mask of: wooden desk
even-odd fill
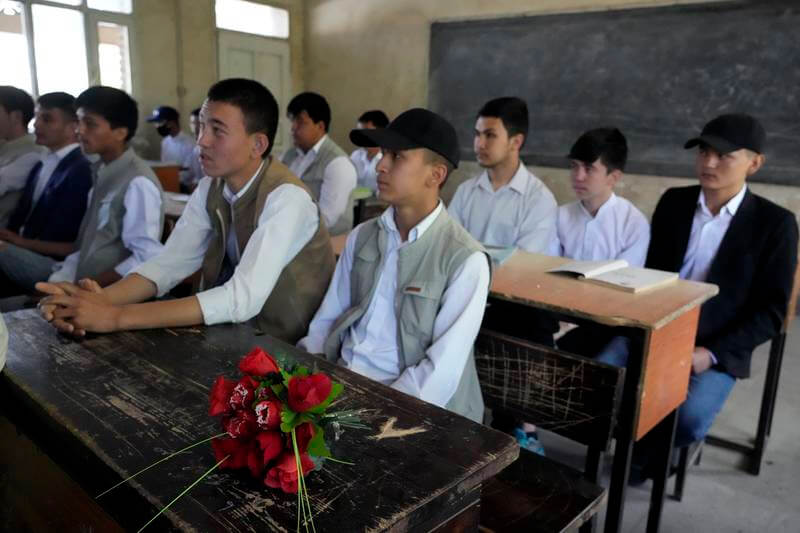
[[[659,424],[669,446],[661,452],[665,461],[670,453],[676,419],[675,412],[686,396],[700,305],[718,293],[718,288],[711,284],[680,280],[656,290],[635,294],[545,272],[568,259],[516,251],[508,261],[494,270],[490,296],[556,313],[562,319],[621,327],[632,340],[631,353],[626,371],[625,383],[617,430],[617,439],[606,520],[606,531],[620,531],[633,442],[640,439]],[[666,475],[654,481],[648,530],[653,531],[658,529]]]
[[[160,164],[158,165],[152,165],[151,167],[161,183],[163,190],[167,192],[172,192],[176,193],[180,192],[180,171],[181,167],[179,165],[165,164]]]
[[[406,395],[266,336],[255,337],[249,326],[235,325],[128,332],[97,336],[77,342],[59,336],[31,309],[4,315],[10,334],[7,366],[0,376],[0,411],[36,443],[91,496],[174,450],[219,432],[218,422],[207,416],[209,388],[220,372],[234,378],[239,358],[257,343],[273,353],[285,353],[328,373],[346,386],[339,407],[370,409],[363,418],[371,430],[348,430],[330,447],[336,458],[356,462],[355,467],[328,462],[323,470],[309,475],[308,483],[317,531],[431,531],[457,517],[466,530],[476,530],[481,484],[514,461],[520,451],[513,438]],[[266,488],[248,475],[218,470],[197,486],[151,527],[153,532],[168,529],[207,531],[229,530],[248,531],[295,530],[297,497]],[[209,445],[203,445],[156,467],[97,501],[122,529],[135,530],[215,462]],[[59,503],[45,494],[21,494],[13,479],[0,475],[0,493],[13,493],[17,499],[48,505]],[[391,429],[423,429],[413,435],[393,436]],[[83,509],[75,495],[61,504]],[[72,519],[88,522],[89,513]]]

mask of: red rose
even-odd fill
[[[306,421],[305,423],[301,424],[295,428],[295,434],[299,452],[304,453],[307,451],[308,445],[314,434],[314,428],[312,424]],[[291,447],[291,433],[288,437]]]
[[[228,433],[231,438],[245,440],[253,436],[258,429],[256,415],[250,410],[237,410],[233,415],[223,420],[223,429]]]
[[[213,385],[210,394],[209,416],[215,416],[231,412],[230,399],[236,383],[221,376],[218,376]]]
[[[275,429],[281,424],[281,405],[278,401],[270,400],[261,400],[255,406],[255,412],[257,419],[257,423],[260,429],[269,430]]]
[[[274,359],[260,348],[255,347],[239,362],[239,370],[246,374],[261,377],[273,372],[279,372],[278,366]]]
[[[251,473],[254,478],[259,478],[263,475],[263,471],[267,461],[264,461],[262,452],[254,439],[247,448],[248,452],[246,457],[247,465]]]
[[[230,405],[232,409],[241,409],[250,408],[254,400],[255,396],[254,392],[258,384],[254,379],[249,376],[244,376],[234,387],[230,399]]]
[[[287,493],[296,493],[298,485],[298,476],[297,465],[294,453],[286,451],[282,454],[277,461],[276,465],[267,472],[264,482],[267,486],[274,488],[280,488]],[[306,453],[300,455],[302,471],[303,477],[314,468],[314,463]]]
[[[248,455],[253,446],[253,441],[246,442],[226,437],[212,440],[211,442],[215,457],[217,462],[222,461],[226,456],[230,456],[220,466],[220,468],[235,469],[241,468],[247,466]]]
[[[288,402],[291,409],[296,412],[304,412],[320,404],[327,399],[331,392],[332,386],[332,382],[328,376],[320,373],[305,377],[292,377],[288,384]]]
[[[262,431],[257,434],[256,439],[261,450],[264,464],[279,456],[283,449],[283,440],[280,432],[272,431]]]

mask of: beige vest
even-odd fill
[[[430,227],[419,239],[398,250],[398,276],[395,303],[397,318],[397,342],[405,368],[418,364],[426,355],[426,350],[432,343],[434,322],[449,281],[470,255],[477,251],[484,251],[481,245],[472,237],[443,209]],[[326,359],[337,362],[345,333],[365,314],[376,289],[388,234],[381,217],[367,221],[361,225],[356,239],[351,276],[351,297],[352,307],[343,313],[334,324],[324,346]],[[479,423],[483,421],[484,407],[473,355],[471,350],[455,394],[445,407]]]
[[[310,322],[321,303],[335,268],[335,259],[328,232],[320,214],[318,228],[313,237],[283,270],[260,312],[254,319],[259,329],[263,332],[293,344],[306,334]],[[256,228],[267,198],[271,192],[281,185],[290,184],[297,186],[308,192],[308,188],[279,161],[270,157],[266,160],[262,171],[243,196],[231,206],[223,195],[224,181],[220,178],[214,179],[207,196],[206,208],[214,232],[214,236],[205,255],[201,271],[201,279],[195,288],[196,292],[214,287],[222,270],[230,226],[233,220],[239,250],[243,251]]]
[[[346,157],[350,161],[348,156],[330,137],[326,137],[322,143],[314,160],[304,171],[300,178],[309,188],[315,201],[319,201],[323,180],[324,172],[330,162],[339,157]],[[347,234],[353,227],[353,209],[354,203],[351,192],[344,212],[329,230],[331,235]],[[283,155],[282,160],[288,167],[299,155],[299,150],[294,146]]]

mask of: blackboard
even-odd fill
[[[582,132],[593,127],[617,126],[628,136],[629,148],[628,172],[659,175],[694,177],[694,154],[682,147],[712,117],[725,112],[748,112],[761,120],[768,132],[767,165],[752,179],[771,183],[800,185],[800,0],[759,0],[519,17],[485,20],[432,23],[431,31],[429,87],[429,107],[452,121],[458,131],[463,159],[475,160],[472,143],[476,114],[483,103],[495,97],[514,95],[527,100],[532,125],[522,155],[527,164],[566,167],[569,147]]]

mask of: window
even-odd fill
[[[0,0],[0,54],[3,58],[3,66],[0,70],[0,84],[14,85],[36,96],[53,91],[64,91],[76,96],[91,85],[102,84],[132,92],[129,30],[132,23],[132,0]]]
[[[285,39],[289,38],[289,14],[287,10],[244,0],[216,0],[215,6],[216,18],[216,24],[218,28],[265,36]]]

